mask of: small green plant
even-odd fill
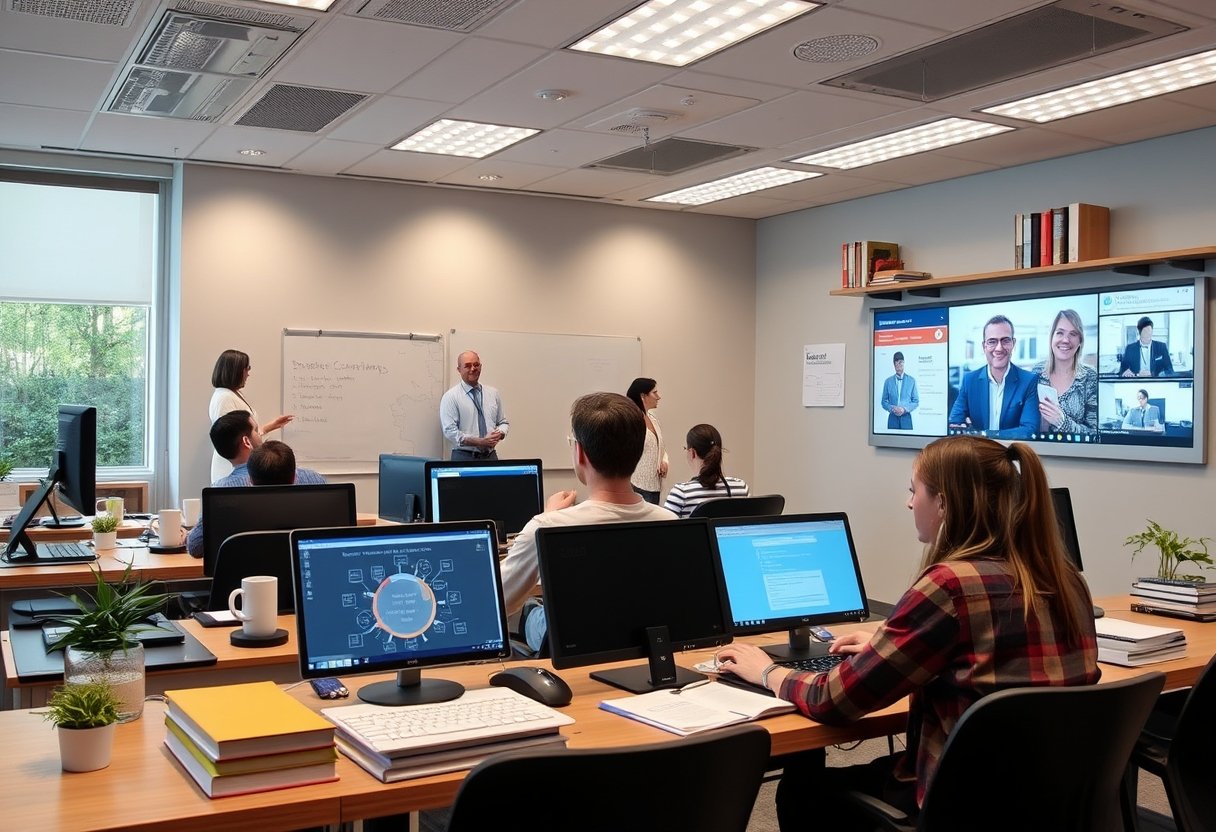
[[[119,518],[106,514],[95,516],[91,523],[93,532],[98,533],[106,533],[116,531],[120,523]]]
[[[82,729],[102,727],[119,721],[122,701],[110,685],[100,682],[65,685],[55,689],[50,696],[44,718],[58,727],[72,729]]]
[[[83,598],[74,593],[66,597],[79,609],[79,613],[45,615],[43,619],[68,628],[67,632],[50,646],[49,651],[71,647],[107,656],[120,649],[125,650],[136,645],[135,633],[154,628],[143,621],[166,604],[169,595],[152,593],[152,584],[135,582],[131,577],[132,567],[128,564],[119,583],[112,585],[106,582],[100,569],[94,569],[95,581],[95,593],[82,592]]]
[[[1148,519],[1148,527],[1143,531],[1126,538],[1124,545],[1135,545],[1132,555],[1133,560],[1146,546],[1152,545],[1157,548],[1159,555],[1157,578],[1188,580],[1201,582],[1205,579],[1201,576],[1184,574],[1178,575],[1178,569],[1185,563],[1192,563],[1201,569],[1213,565],[1213,560],[1208,551],[1209,537],[1196,538],[1182,537],[1175,531],[1166,529],[1154,521]]]
[[[0,458],[0,481],[7,480],[14,467],[13,462],[7,458]]]

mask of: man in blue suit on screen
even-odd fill
[[[982,345],[988,365],[964,375],[958,396],[951,410],[948,421],[951,430],[983,431],[990,436],[1009,439],[1025,439],[1038,429],[1039,419],[1036,374],[1019,368],[1010,362],[1015,341],[1013,323],[1004,315],[995,315],[984,324]]]
[[[883,389],[881,407],[889,413],[887,429],[911,430],[913,426],[911,413],[920,404],[915,379],[904,372],[905,357],[901,351],[897,351],[893,358],[895,374],[885,380]]]

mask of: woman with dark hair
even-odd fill
[[[691,428],[686,435],[686,447],[687,461],[694,474],[694,479],[673,485],[669,493],[664,507],[674,512],[681,518],[689,517],[696,506],[713,499],[750,496],[748,484],[739,478],[725,476],[722,470],[723,447],[720,433],[714,426],[702,423]]]
[[[1081,361],[1084,342],[1084,328],[1078,313],[1068,308],[1058,312],[1053,322],[1050,333],[1050,351],[1048,357],[1035,367],[1039,388],[1040,430],[1046,432],[1079,433],[1097,433],[1098,374],[1095,368]],[[1055,390],[1055,397],[1043,394],[1047,386]]]
[[[659,501],[663,478],[667,475],[669,460],[663,446],[662,432],[654,412],[661,398],[656,381],[651,378],[635,378],[625,395],[642,410],[645,419],[646,429],[644,449],[631,480],[632,488],[647,501],[657,505]]]
[[[212,376],[213,393],[209,405],[209,418],[211,423],[224,414],[238,410],[248,410],[262,435],[282,427],[294,418],[289,415],[281,415],[265,424],[259,424],[257,412],[240,391],[246,386],[251,370],[249,355],[239,350],[229,349],[220,354],[214,366]],[[232,464],[212,449],[211,483],[232,472]]]
[[[790,756],[777,791],[777,813],[782,830],[805,824],[807,806],[814,806],[817,828],[840,830],[860,828],[840,797],[852,789],[879,796],[915,816],[936,770],[947,737],[967,709],[986,694],[1011,687],[1085,685],[1098,681],[1096,636],[1088,588],[1065,555],[1046,476],[1038,456],[1024,443],[1003,444],[978,436],[950,436],[929,444],[914,462],[908,503],[919,540],[926,545],[918,577],[877,630],[848,632],[835,640],[829,650],[845,660],[828,672],[804,672],[778,666],[756,646],[734,643],[717,651],[723,670],[770,689],[780,698],[793,702],[801,713],[824,724],[853,720],[910,696],[906,751],[862,766],[828,768],[823,750]]]

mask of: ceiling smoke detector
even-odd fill
[[[870,36],[855,34],[840,34],[821,37],[803,42],[794,47],[793,54],[799,60],[812,63],[840,63],[850,61],[871,54],[879,48],[881,42]]]

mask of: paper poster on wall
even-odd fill
[[[804,407],[843,407],[844,401],[845,343],[807,345],[803,347],[803,391],[802,402]]]

